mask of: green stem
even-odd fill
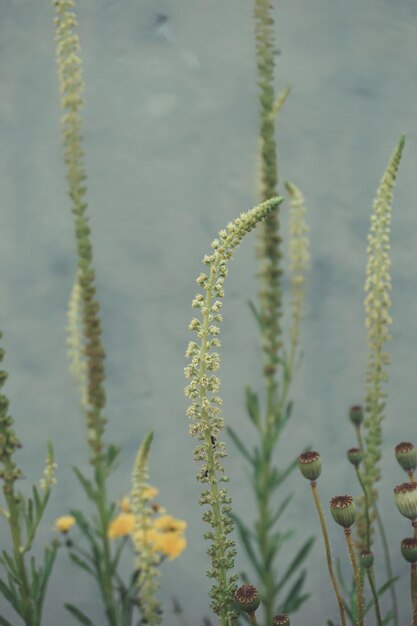
[[[375,585],[374,576],[374,572],[373,568],[367,568],[366,571],[369,583],[374,601],[375,613],[378,626],[382,626],[382,618],[380,610],[379,601]]]
[[[274,598],[274,578],[273,569],[269,563],[270,545],[268,529],[269,515],[269,502],[270,496],[269,492],[270,472],[270,454],[262,457],[263,468],[262,477],[262,491],[259,502],[259,525],[258,538],[263,565],[262,566],[262,577],[264,604],[264,616],[266,624],[271,624],[274,612],[273,602]],[[268,433],[268,428],[263,435],[264,439],[263,444],[267,443]]]
[[[105,480],[101,467],[96,467],[97,477],[97,507],[99,518],[103,552],[103,562],[102,574],[99,578],[100,585],[107,618],[110,626],[118,626],[117,610],[116,611],[112,581],[111,568],[111,558],[110,547],[107,533],[108,521],[106,499],[107,501]]]
[[[358,626],[364,626],[364,608],[363,587],[362,583],[360,570],[358,562],[355,553],[350,528],[345,528],[344,531],[352,565],[354,573],[355,584],[357,596],[358,606],[358,613],[359,613],[357,622]]]
[[[319,517],[323,537],[325,545],[326,557],[328,570],[337,600],[339,607],[340,617],[342,626],[346,626],[346,619],[344,603],[338,583],[335,574],[332,562],[330,543],[326,525],[324,516],[317,490],[317,485],[315,481],[311,481],[310,483],[315,504]]]
[[[355,465],[355,469],[357,477],[363,492],[365,501],[365,508],[366,530],[366,546],[369,551],[370,549],[370,525],[369,504],[369,500],[367,491],[364,483],[361,476],[358,465]]]
[[[374,508],[376,514],[376,518],[378,529],[380,536],[383,549],[384,557],[386,568],[387,576],[389,580],[392,580],[394,576],[392,566],[389,550],[388,542],[386,536],[383,524],[376,504]],[[393,612],[394,625],[399,626],[398,617],[398,605],[396,592],[394,583],[390,585],[390,592],[392,604]]]
[[[410,570],[411,574],[410,579],[412,610],[412,626],[417,626],[417,564],[412,562]]]
[[[26,626],[38,626],[40,617],[37,614],[36,606],[33,601],[24,558],[23,547],[19,522],[19,516],[16,504],[16,495],[11,487],[11,492],[5,494],[5,496],[9,510],[9,523],[12,539],[14,559],[16,564],[20,580],[19,589],[21,600],[21,614]],[[6,492],[7,484],[3,490]]]

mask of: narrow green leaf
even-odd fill
[[[12,624],[3,617],[0,614],[0,625],[3,626],[13,626]]]
[[[249,416],[251,420],[254,424],[256,428],[260,429],[261,425],[260,420],[260,412],[259,399],[257,394],[251,390],[250,386],[246,386],[245,390],[246,404],[246,408]]]
[[[84,614],[80,609],[73,605],[68,603],[67,602],[64,606],[74,617],[78,619],[79,622],[85,626],[94,626],[94,623]]]
[[[307,598],[300,595],[300,593],[304,584],[306,576],[306,570],[303,570],[300,575],[290,589],[287,595],[283,604],[282,612],[287,614],[294,612],[299,605],[300,601],[302,602]]]
[[[250,309],[254,316],[259,328],[261,332],[264,332],[265,328],[265,324],[256,306],[252,301],[248,301],[248,304]]]
[[[8,602],[12,605],[15,610],[20,614],[19,608],[20,604],[19,597],[15,594],[14,590],[9,587],[1,578],[0,581],[0,591]]]
[[[250,464],[253,464],[253,458],[241,440],[236,434],[231,427],[227,427],[227,431],[229,435],[233,441],[235,445]]]
[[[92,576],[94,577],[95,575],[95,570],[82,559],[77,555],[73,552],[70,552],[69,555],[70,559],[79,567],[87,572]]]
[[[277,594],[285,584],[295,572],[301,565],[308,555],[311,549],[315,539],[314,537],[310,537],[302,546],[296,554],[294,558],[290,563],[277,586]]]
[[[96,492],[93,487],[92,482],[86,478],[80,470],[74,465],[73,470],[89,499],[95,501],[96,497]]]
[[[247,554],[258,574],[261,578],[262,573],[262,569],[259,564],[254,550],[250,540],[251,533],[244,525],[240,518],[234,514],[230,514],[232,518],[235,523],[240,537]]]
[[[284,500],[276,511],[273,515],[269,517],[267,525],[267,528],[270,529],[278,520],[284,512],[286,508],[292,499],[293,495],[294,494],[289,494]]]

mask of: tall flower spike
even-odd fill
[[[368,496],[368,506],[372,508],[378,496],[374,485],[380,478],[380,471],[378,465],[381,455],[382,430],[381,425],[384,415],[385,386],[388,379],[386,368],[390,360],[384,346],[390,339],[389,328],[392,322],[389,312],[391,304],[390,246],[391,212],[394,185],[404,145],[404,137],[401,137],[381,181],[374,203],[368,239],[368,259],[365,286],[365,312],[368,341],[368,359],[366,377],[365,425],[366,429],[363,480]],[[372,537],[360,537],[361,540],[369,549]],[[363,515],[362,509],[359,516]]]
[[[156,598],[156,593],[159,587],[157,578],[159,574],[157,567],[159,560],[148,537],[152,519],[152,509],[147,496],[148,484],[148,458],[153,435],[150,431],[145,437],[136,457],[132,477],[132,490],[130,500],[133,513],[136,517],[135,533],[133,537],[136,555],[136,569],[139,573],[138,583],[139,595],[139,602],[144,622],[150,626],[155,626],[161,623],[161,611],[160,604]]]
[[[299,189],[291,183],[287,182],[285,186],[290,198],[289,251],[289,255],[291,279],[291,299],[292,323],[290,331],[291,347],[290,362],[293,357],[299,342],[300,324],[303,312],[305,295],[304,287],[307,273],[309,269],[310,263],[309,243],[308,234],[309,229],[305,219],[306,209],[304,197]]]
[[[255,32],[260,108],[260,146],[261,184],[260,197],[263,202],[276,196],[278,179],[277,154],[275,136],[276,104],[274,92],[274,71],[275,61],[273,52],[275,44],[274,37],[274,24],[271,11],[272,7],[270,0],[254,0]],[[258,257],[260,261],[260,290],[259,295],[260,309],[263,331],[264,372],[266,384],[272,396],[275,386],[275,375],[281,343],[282,290],[281,285],[282,270],[281,265],[281,242],[278,204],[266,217],[260,228],[260,235],[258,249]],[[281,100],[285,99],[287,92],[285,92]]]
[[[219,617],[221,626],[230,626],[234,623],[233,596],[237,576],[229,576],[228,571],[233,568],[234,544],[229,536],[233,526],[230,514],[231,502],[226,489],[220,485],[228,480],[225,475],[222,460],[226,455],[225,444],[218,438],[224,424],[221,409],[222,400],[218,395],[220,380],[214,373],[220,368],[220,354],[212,349],[220,347],[218,323],[222,321],[220,311],[224,294],[224,283],[228,270],[228,263],[244,236],[252,230],[258,222],[279,205],[283,198],[274,198],[241,215],[224,230],[220,231],[219,236],[212,244],[213,254],[204,257],[203,261],[208,267],[208,273],[202,273],[196,280],[206,294],[196,294],[192,304],[194,308],[200,309],[200,318],[192,318],[189,328],[197,334],[197,340],[189,343],[186,354],[190,361],[185,370],[185,375],[190,381],[184,392],[192,403],[186,413],[193,420],[189,433],[200,441],[193,454],[196,461],[201,463],[197,479],[205,485],[200,498],[201,505],[209,507],[203,512],[203,518],[212,528],[204,536],[212,542],[207,552],[211,558],[212,568],[207,574],[217,582],[212,586],[210,595],[212,609]]]
[[[93,464],[99,463],[103,453],[103,436],[106,419],[100,414],[105,404],[104,379],[104,352],[101,340],[101,324],[99,316],[99,306],[96,296],[95,279],[90,231],[86,214],[87,204],[85,200],[86,189],[85,182],[86,177],[83,156],[81,127],[82,123],[80,112],[83,105],[83,82],[79,38],[75,31],[77,24],[73,0],[53,0],[55,11],[55,23],[56,55],[61,95],[61,107],[64,112],[61,121],[66,174],[75,222],[77,245],[79,283],[81,290],[83,327],[85,338],[85,349],[88,384],[87,393],[88,407],[87,416],[88,440],[91,450],[91,460]]]

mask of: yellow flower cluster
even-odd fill
[[[65,515],[67,516],[62,516],[58,518],[55,522],[55,529],[59,532],[65,534],[75,525],[76,521],[75,517],[71,515]]]
[[[152,551],[167,557],[171,560],[175,559],[186,549],[187,543],[184,534],[187,525],[185,521],[177,519],[167,514],[160,514],[159,517],[155,518],[145,533],[141,530],[135,532],[136,524],[135,516],[131,511],[129,499],[126,497],[120,501],[119,506],[122,512],[116,517],[111,522],[108,529],[108,536],[112,539],[130,535],[138,548],[146,544],[151,546]],[[151,487],[146,490],[146,498],[150,500],[157,495],[158,489]],[[151,508],[158,513],[165,513],[165,509],[156,504]]]

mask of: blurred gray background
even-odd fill
[[[190,625],[199,626],[208,612],[205,545],[192,452],[194,444],[187,432],[183,371],[195,278],[201,270],[200,260],[220,227],[257,202],[257,93],[254,54],[252,4],[247,0],[141,0],[91,0],[77,3],[86,83],[85,140],[91,222],[107,355],[108,439],[123,445],[122,463],[110,483],[115,499],[129,492],[131,468],[140,439],[150,428],[156,433],[150,461],[151,482],[160,488],[160,501],[173,515],[188,520],[188,549],[176,562],[164,564],[161,596],[166,612],[165,624],[175,625],[170,597],[178,595]],[[366,341],[363,319],[363,288],[369,215],[377,185],[401,133],[406,133],[406,147],[395,194],[392,235],[393,317],[389,395],[385,433],[381,503],[398,574],[408,571],[398,554],[399,540],[410,533],[408,523],[395,511],[391,489],[404,478],[393,457],[392,446],[402,440],[416,440],[417,322],[417,219],[415,196],[417,165],[416,103],[417,99],[417,6],[414,0],[385,0],[344,3],[331,0],[276,1],[277,90],[289,84],[293,90],[279,118],[277,131],[281,180],[291,180],[304,191],[309,209],[312,263],[303,336],[304,359],[293,390],[295,412],[276,452],[283,467],[308,444],[322,451],[324,470],[319,486],[325,503],[332,495],[359,492],[344,451],[356,442],[345,412],[350,404],[363,400]],[[65,341],[66,307],[75,269],[73,226],[61,157],[58,88],[54,58],[53,11],[47,0],[0,0],[0,196],[1,200],[0,317],[9,380],[5,388],[24,448],[18,455],[29,484],[42,474],[47,438],[54,440],[59,478],[39,539],[39,545],[51,538],[54,518],[85,503],[70,466],[87,469],[83,419],[67,368]],[[224,306],[222,385],[225,420],[252,446],[253,433],[243,407],[243,385],[259,385],[260,358],[256,328],[246,302],[256,298],[255,236],[251,235],[238,252],[229,275]],[[62,607],[64,601],[76,602],[101,624],[94,585],[71,567],[62,551],[49,590],[44,626],[74,624]],[[318,535],[306,585],[312,596],[292,622],[322,625],[337,615]],[[292,490],[296,493],[282,525],[296,528],[296,535],[281,555],[282,570],[303,539],[319,531],[307,484],[297,473],[281,488],[281,500]],[[243,461],[232,448],[227,464],[236,511],[250,522],[255,513]],[[405,577],[398,589],[403,601],[402,623],[409,622],[408,581]],[[346,551],[337,528],[330,526],[335,554],[346,560]],[[0,520],[1,547],[9,543],[5,523]],[[242,555],[237,560],[238,571],[247,566]],[[282,208],[285,234],[287,204]]]

